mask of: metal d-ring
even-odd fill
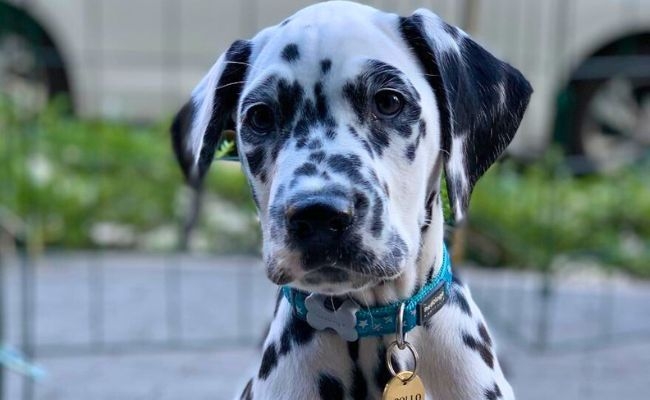
[[[406,335],[404,332],[403,327],[404,317],[405,303],[402,302],[399,307],[398,312],[396,318],[396,341],[397,345],[400,350],[404,350],[407,344],[406,339]]]
[[[391,355],[395,348],[395,347],[399,347],[397,341],[393,341],[387,349],[386,356],[386,364],[389,371],[393,376],[397,376],[404,384],[410,381],[417,375],[418,361],[419,356],[417,352],[413,346],[409,342],[404,342],[404,347],[410,351],[413,358],[413,370],[408,378],[404,379],[400,378],[394,369],[392,364],[392,360]]]

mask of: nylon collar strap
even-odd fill
[[[331,297],[302,291],[285,286],[281,287],[283,294],[291,305],[295,314],[300,318],[307,321],[313,328],[321,330],[329,328],[335,330],[340,336],[349,341],[355,341],[360,337],[389,335],[396,332],[396,318],[401,303],[405,303],[403,319],[403,332],[408,332],[416,326],[421,325],[437,312],[447,301],[453,276],[451,268],[450,258],[445,245],[443,243],[443,257],[441,266],[437,274],[430,279],[419,291],[410,298],[402,301],[379,307],[362,308],[351,299],[347,299],[335,310],[325,307],[325,302],[332,302]]]

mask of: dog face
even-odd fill
[[[424,9],[405,19],[350,2],[327,2],[306,8],[275,27],[268,28],[249,41],[236,41],[193,92],[192,99],[177,116],[172,131],[177,155],[189,180],[198,185],[211,162],[221,132],[226,128],[236,129],[238,151],[259,212],[263,232],[264,258],[269,277],[276,283],[327,294],[342,294],[394,279],[415,263],[421,249],[423,232],[431,221],[432,199],[437,196],[441,171],[445,169],[451,202],[457,219],[463,216],[474,183],[510,142],[519,123],[531,92],[529,85],[516,70],[488,54],[461,31],[448,25]]]

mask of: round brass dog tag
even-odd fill
[[[424,386],[420,378],[412,372],[408,371],[401,371],[386,384],[383,394],[383,400],[425,400],[425,391]]]

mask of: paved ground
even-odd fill
[[[102,254],[51,254],[35,268],[35,341],[40,351],[37,362],[47,370],[47,376],[35,384],[35,398],[45,400],[230,399],[256,367],[259,353],[256,345],[272,311],[275,290],[265,279],[258,261],[246,258],[211,258],[204,256]],[[502,362],[520,399],[595,400],[614,399],[646,399],[650,388],[650,286],[619,278],[604,279],[592,274],[573,274],[557,284],[552,301],[548,303],[547,351],[532,350],[538,338],[542,308],[539,298],[540,277],[530,274],[467,269],[463,271],[498,338]],[[6,272],[7,325],[10,343],[20,343],[20,274],[13,264]],[[22,389],[18,375],[9,373],[5,394],[7,399],[21,399]],[[185,348],[181,350],[155,348],[161,342]],[[106,353],[100,353],[94,344],[103,343]]]

